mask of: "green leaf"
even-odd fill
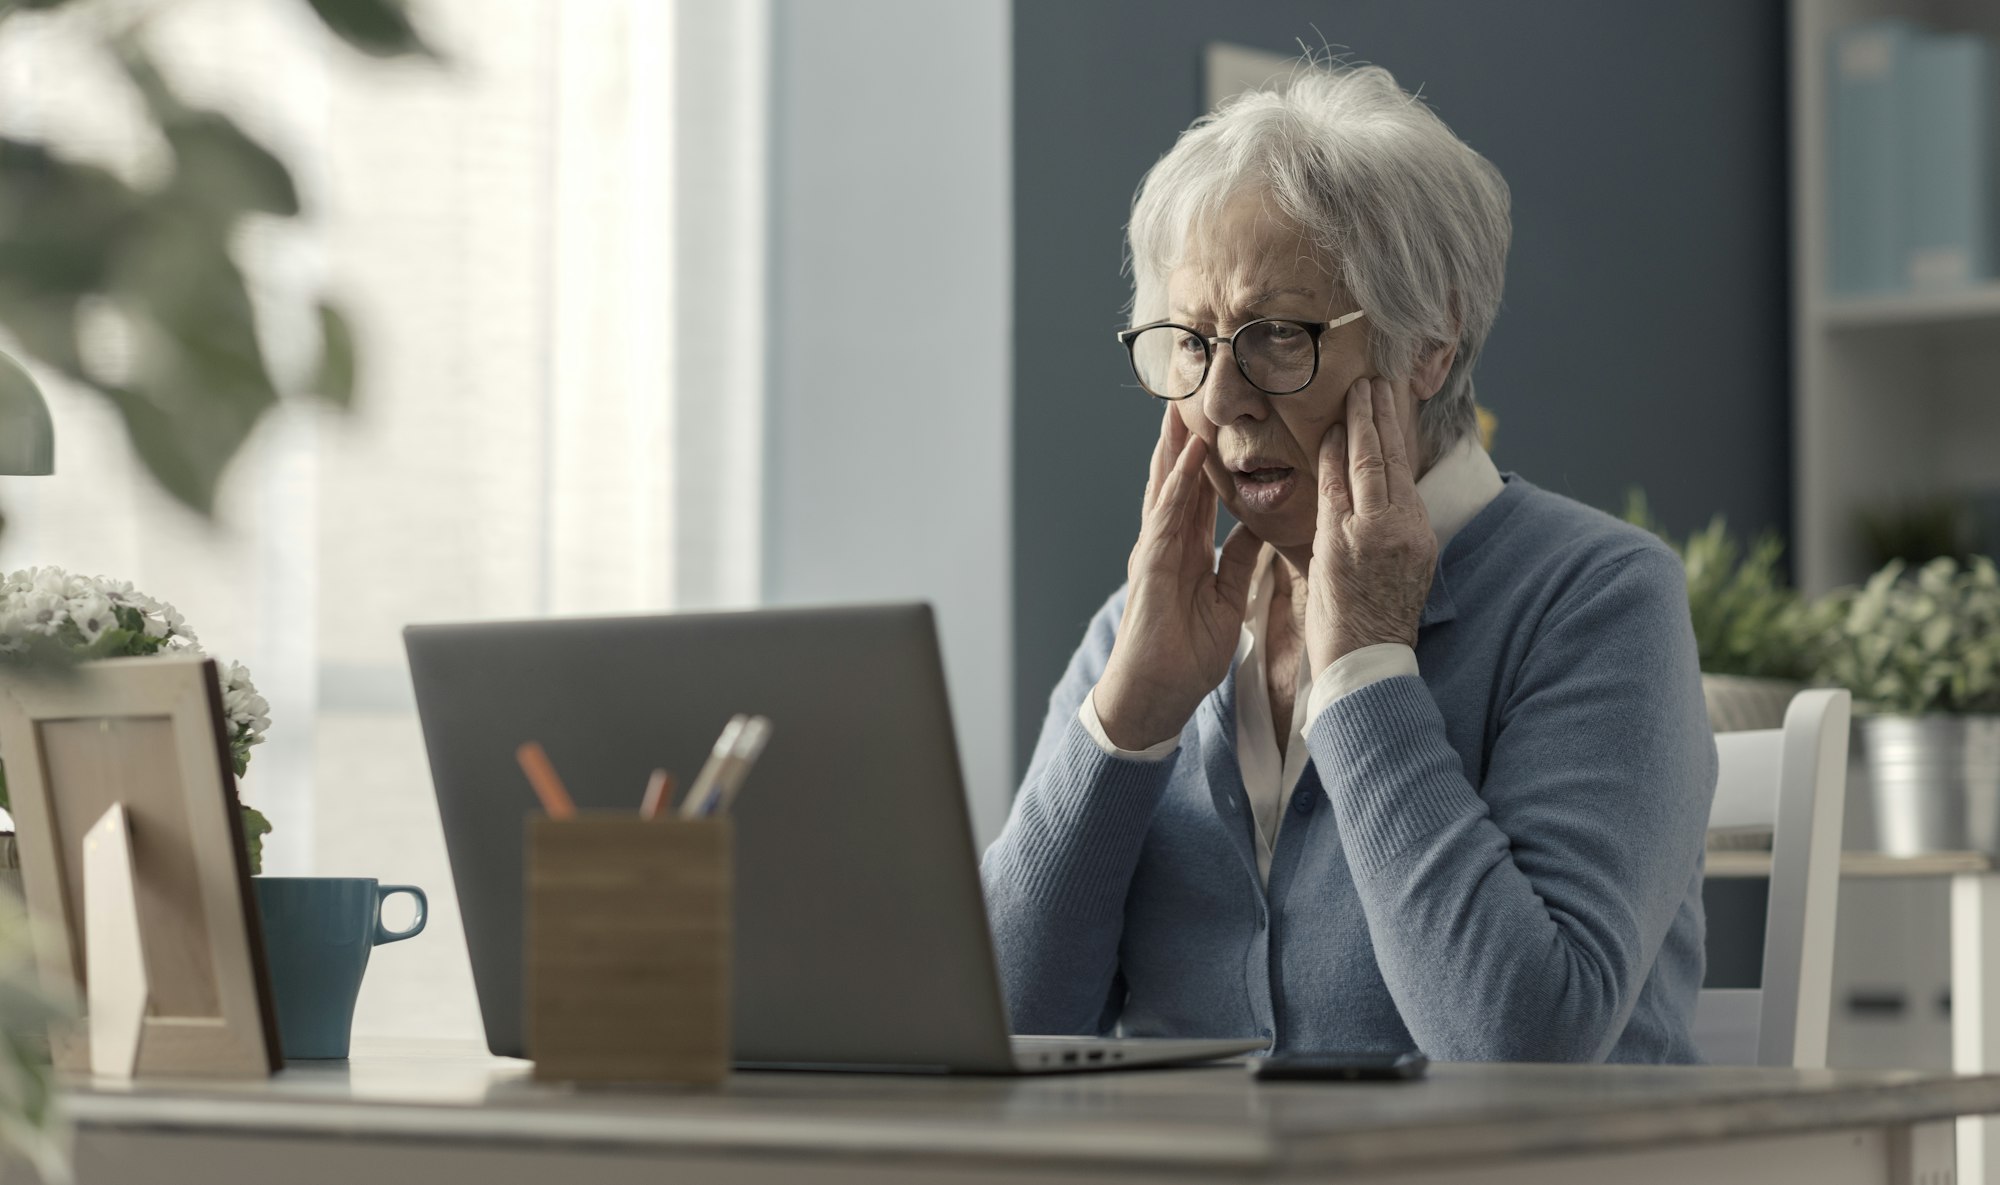
[[[0,137],[0,291],[11,292],[13,300],[79,296],[100,291],[107,282],[119,250],[139,221],[144,202],[140,194],[108,171],[55,156],[43,145]]]
[[[21,352],[74,379],[86,382],[78,332],[76,298],[64,295],[47,295],[11,289],[0,278],[0,320],[12,333]]]
[[[217,229],[198,217],[167,210],[154,212],[144,233],[133,237],[121,257],[116,275],[119,308],[127,313],[134,340],[132,381],[121,385],[94,384],[120,410],[137,453],[164,487],[183,503],[205,514],[211,512],[215,486],[261,417],[279,401],[256,335],[254,312],[245,283]]]
[[[262,870],[262,839],[274,829],[268,819],[257,809],[239,803],[246,852],[251,876],[260,875]]]
[[[179,501],[203,515],[212,514],[216,489],[224,467],[247,437],[249,426],[239,417],[213,413],[200,417],[171,415],[148,395],[132,388],[101,387],[123,416],[132,446],[162,486]]]
[[[1784,543],[1773,533],[1762,534],[1747,550],[1729,531],[1725,517],[1718,515],[1681,545],[1660,534],[1682,559],[1691,624],[1703,672],[1803,681],[1820,662],[1825,619],[1806,614],[1799,596],[1779,577]],[[1629,491],[1625,520],[1659,533],[1639,489]]]
[[[230,255],[226,235],[193,215],[177,210],[158,210],[122,254],[115,278],[120,304],[134,319],[140,368],[151,372],[151,384],[197,412],[202,404],[232,403],[254,415],[277,399],[256,332],[254,310],[243,275]]]
[[[1939,615],[1927,622],[1920,634],[1921,644],[1926,654],[1933,656],[1941,655],[1954,635],[1956,624],[1950,617]]]
[[[160,196],[163,201],[180,203],[222,223],[232,222],[242,211],[258,211],[282,217],[296,216],[300,209],[296,187],[287,166],[228,117],[216,111],[193,107],[182,100],[136,39],[128,38],[119,41],[119,57],[135,87],[145,100],[175,156],[177,166],[172,180]]]
[[[404,5],[397,0],[307,0],[328,29],[355,49],[372,56],[383,57],[418,55],[435,59],[439,57],[421,38],[412,24]]]
[[[323,300],[318,306],[321,335],[321,352],[313,385],[314,392],[323,400],[342,409],[352,408],[356,381],[357,362],[355,338],[350,324],[345,315],[332,303]]]
[[[163,128],[180,162],[175,185],[197,191],[204,205],[221,210],[252,210],[289,218],[301,212],[298,194],[289,170],[279,159],[223,115],[204,111],[181,123]]]
[[[135,636],[133,632],[122,628],[105,630],[83,652],[84,657],[94,659],[125,656],[131,653],[131,645]]]
[[[137,392],[117,387],[102,389],[123,417],[129,438],[136,452],[152,474],[170,494],[185,505],[204,515],[212,513],[218,475],[207,471],[189,456],[178,440],[178,427],[163,411]]]

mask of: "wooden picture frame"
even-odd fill
[[[89,999],[82,839],[115,806],[122,805],[130,830],[130,862],[147,999],[135,1065],[138,1075],[268,1076],[283,1062],[245,848],[215,662],[199,657],[164,655],[88,662],[63,675],[0,674],[0,761],[4,759],[27,904],[44,922],[36,936],[37,961],[45,978]],[[91,1069],[89,1032],[80,1024],[51,1035],[57,1067],[78,1073]]]

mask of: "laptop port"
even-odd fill
[[[1087,1060],[1091,1062],[1100,1062],[1104,1059],[1105,1051],[1101,1049],[1088,1050],[1086,1056]]]
[[[1063,1064],[1068,1065],[1072,1065],[1078,1063],[1078,1052],[1075,1050],[1064,1051],[1062,1056]]]

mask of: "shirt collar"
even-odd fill
[[[1468,436],[1441,456],[1416,484],[1442,552],[1454,536],[1503,491],[1505,483],[1489,455],[1475,438]]]

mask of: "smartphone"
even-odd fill
[[[1402,1052],[1319,1052],[1277,1055],[1255,1060],[1252,1065],[1251,1075],[1258,1080],[1415,1080],[1424,1077],[1429,1060],[1422,1052],[1411,1050]]]

